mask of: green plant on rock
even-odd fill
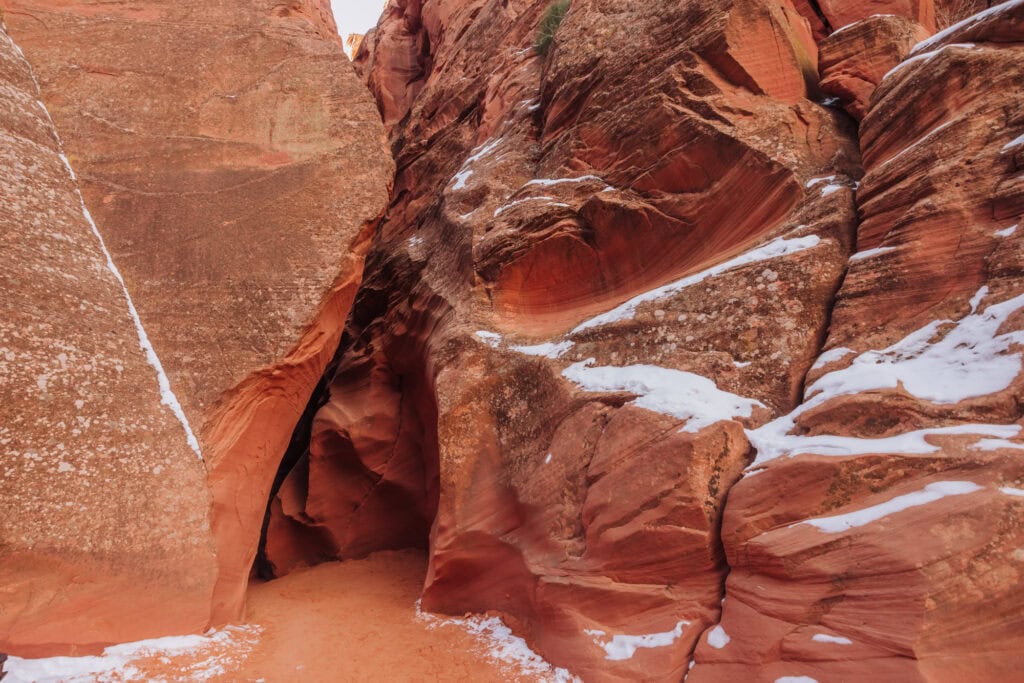
[[[563,20],[570,6],[570,0],[555,0],[548,7],[541,21],[534,47],[538,54],[543,55],[547,55],[551,47],[556,32]]]

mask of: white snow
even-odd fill
[[[202,635],[168,637],[141,641],[106,648],[101,655],[80,657],[57,657],[42,659],[24,659],[11,656],[4,665],[5,683],[88,683],[129,680],[144,680],[141,672],[132,664],[136,660],[153,657],[192,654],[203,658],[188,665],[187,673],[191,680],[200,681],[223,675],[225,662],[250,652],[263,629],[259,626],[230,626]]]
[[[637,650],[643,648],[653,648],[670,646],[682,635],[684,627],[691,622],[680,620],[671,631],[642,635],[615,635],[606,640],[604,631],[592,629],[585,630],[584,633],[591,636],[594,642],[605,650],[607,660],[616,661],[631,659]]]
[[[812,369],[819,369],[826,366],[831,363],[840,360],[846,356],[855,352],[851,349],[844,347],[837,347],[839,348],[832,349],[821,354],[812,366]]]
[[[548,187],[560,184],[571,183],[580,183],[590,181],[595,181],[605,183],[603,179],[594,175],[585,175],[580,177],[568,178],[542,179],[534,179],[524,184],[524,187],[533,186],[537,186]]]
[[[474,149],[464,163],[460,170],[453,178],[454,184],[451,189],[454,190],[460,190],[467,187],[467,182],[473,173],[472,166],[475,162],[494,151],[505,139],[499,138],[483,144]]]
[[[1003,449],[1024,450],[1024,444],[1012,442],[1005,439],[999,439],[994,438],[990,439],[982,439],[972,445],[973,449],[984,451],[991,451]]]
[[[868,351],[857,356],[847,367],[827,373],[807,388],[805,403],[792,412],[746,433],[758,453],[753,468],[778,457],[810,453],[827,456],[845,456],[875,453],[927,454],[939,450],[926,437],[950,435],[979,435],[1001,440],[1018,436],[1020,425],[971,424],[917,430],[888,437],[868,439],[825,434],[810,436],[792,435],[798,415],[821,405],[835,397],[898,387],[918,398],[938,404],[954,404],[966,399],[992,394],[1007,388],[1021,370],[1020,353],[1012,353],[1010,348],[1024,343],[1024,331],[997,332],[1010,315],[1024,306],[1024,294],[990,306],[980,313],[978,309],[988,290],[982,287],[971,300],[972,312],[959,321],[939,320],[922,327],[886,349]],[[1015,447],[1008,442],[981,440],[975,447]]]
[[[871,258],[897,250],[897,247],[890,246],[888,247],[879,247],[855,253],[849,257],[849,262],[852,263]]]
[[[129,314],[136,329],[140,347],[143,351],[148,362],[156,372],[161,403],[169,408],[184,430],[187,443],[199,458],[203,459],[200,446],[181,405],[171,387],[170,383],[157,354],[149,339],[122,275],[115,264],[103,238],[85,203],[84,198],[78,186],[78,179],[67,157],[63,151],[63,144],[49,111],[41,100],[37,100],[38,105],[49,122],[59,150],[59,156],[74,185],[83,216],[89,225],[98,242],[106,261],[106,266],[119,284],[125,298]],[[4,35],[24,62],[37,91],[40,91],[39,84],[33,69],[18,45],[5,32]]]
[[[911,55],[923,50],[928,50],[961,30],[972,26],[1001,12],[1011,13],[1013,8],[1024,5],[1024,0],[1010,0],[973,15],[937,33],[914,46]]]
[[[478,338],[493,348],[498,348],[502,341],[502,336],[498,333],[482,330],[475,333]]]
[[[813,526],[826,533],[839,533],[856,527],[860,527],[909,508],[921,506],[935,502],[949,496],[966,495],[980,490],[984,487],[968,481],[945,481],[928,484],[923,490],[899,496],[883,503],[844,514],[810,519],[789,526],[792,527],[806,524]]]
[[[944,50],[948,48],[974,48],[976,45],[969,43],[956,43],[943,46],[929,51],[918,53],[917,49],[925,45],[926,41],[917,45],[911,56],[898,64],[888,71],[883,77],[883,81],[887,79],[892,75],[899,72],[909,65],[922,62],[927,61],[941,53]]]
[[[821,242],[820,238],[814,235],[790,239],[780,238],[703,271],[641,294],[613,309],[579,324],[570,334],[577,334],[585,330],[632,318],[640,305],[667,297],[707,279],[736,268],[761,261],[777,258],[813,248]]]
[[[538,196],[536,197],[528,197],[513,201],[497,208],[493,215],[496,217],[516,206],[529,202],[540,201],[546,201],[555,202],[554,198],[549,196]]]
[[[1017,147],[1024,146],[1024,133],[1008,143],[1001,149],[1001,153],[1006,153]]]
[[[681,432],[696,432],[714,423],[739,417],[750,417],[754,407],[764,407],[761,402],[720,390],[712,380],[692,373],[652,365],[608,366],[591,367],[596,360],[591,358],[570,366],[563,371],[562,375],[586,391],[597,392],[623,391],[638,395],[632,405],[668,415],[687,421]]]
[[[578,683],[579,679],[565,669],[554,667],[530,649],[525,640],[513,634],[512,630],[498,617],[473,616],[462,618],[453,618],[441,617],[423,612],[417,600],[416,605],[417,619],[423,621],[431,629],[447,626],[456,626],[473,635],[486,649],[487,656],[493,660],[515,666],[525,675],[536,677],[551,683]]]
[[[1019,224],[1015,224],[1004,229],[999,230],[994,233],[997,237],[1006,238],[1011,236],[1015,233],[1019,226]]]
[[[544,460],[544,465],[548,464],[552,461],[553,455],[552,453],[548,453]]]
[[[785,676],[775,679],[775,683],[819,683],[816,679],[806,676]]]
[[[1024,490],[1016,488],[1008,487],[1001,487],[1000,490],[1003,494],[1012,496],[1017,497],[1024,497]]]
[[[747,436],[757,451],[757,457],[751,467],[755,467],[782,456],[792,457],[803,454],[843,457],[857,455],[897,453],[906,454],[927,454],[939,451],[939,447],[928,442],[927,436],[967,436],[980,435],[1007,438],[1015,436],[1020,432],[1020,425],[971,424],[917,430],[882,438],[862,438],[831,435],[802,436],[788,434],[795,425],[792,413],[754,430],[747,430]]]
[[[510,349],[517,352],[528,355],[545,357],[553,359],[559,358],[571,349],[575,344],[571,341],[564,341],[557,343],[551,342],[528,346],[516,345],[511,346]]]
[[[813,635],[812,640],[816,642],[844,645],[851,645],[853,644],[851,640],[847,638],[839,636],[833,636],[826,634],[821,633]]]
[[[1024,307],[1024,294],[990,305],[981,313],[973,312],[959,321],[937,320],[917,330],[886,349],[861,353],[848,367],[828,373],[813,383],[807,390],[808,398],[820,394],[831,396],[855,394],[878,389],[894,389],[899,385],[913,396],[939,404],[954,404],[966,399],[988,395],[1006,389],[1022,369],[1020,353],[1011,353],[1011,347],[1024,344],[1024,330],[998,334],[999,329],[1011,314]],[[985,294],[979,290],[980,297],[972,298],[972,305],[976,308]],[[940,339],[936,339],[949,325],[953,325]]]
[[[717,649],[722,649],[730,642],[730,638],[721,625],[717,625],[708,632],[707,641],[710,646]]]

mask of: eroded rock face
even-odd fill
[[[220,623],[239,616],[273,478],[297,421],[335,348],[358,284],[373,227],[386,202],[393,169],[376,108],[345,57],[326,2],[166,3],[51,2],[47,0],[5,0],[2,4],[9,30],[31,61],[87,202],[135,301],[140,317],[198,439],[208,470],[213,500],[212,522],[220,567],[212,620]]]
[[[876,15],[855,23],[821,41],[819,45],[821,86],[825,92],[838,98],[846,111],[859,121],[866,115],[873,92],[885,75],[907,57],[916,44],[928,38],[930,34],[924,27],[914,21],[894,15]]]
[[[729,637],[702,638],[689,681],[772,680],[784,676],[910,681],[1013,680],[1021,672],[1022,594],[1020,589],[1024,466],[1020,457],[1024,284],[1022,146],[1024,103],[1012,94],[1024,92],[1021,31],[1015,43],[1006,38],[1024,16],[1024,3],[1014,2],[925,43],[882,82],[860,130],[866,172],[857,197],[862,218],[857,248],[834,311],[826,349],[808,376],[804,403],[788,417],[751,435],[758,454],[754,467],[730,492],[722,532],[731,570],[720,631]]]
[[[725,493],[751,458],[744,430],[792,409],[826,330],[828,310],[850,251],[855,224],[852,190],[860,164],[846,116],[813,102],[817,51],[807,24],[791,5],[754,1],[670,4],[574,1],[547,59],[530,49],[546,2],[480,2],[441,4],[393,2],[357,57],[385,115],[399,166],[394,194],[342,344],[328,402],[316,417],[309,453],[289,475],[273,504],[265,556],[279,574],[323,558],[360,556],[376,549],[429,543],[432,558],[423,597],[424,608],[454,613],[495,609],[510,617],[549,660],[594,679],[682,678],[697,637],[717,619],[725,569],[717,532]]]
[[[41,105],[30,67],[8,35],[0,29],[0,225],[0,291],[4,292],[0,306],[0,500],[0,651],[26,656],[83,650],[106,643],[201,630],[209,623],[211,596],[216,575],[215,549],[208,520],[209,501],[204,467],[173,409],[174,396],[161,391],[158,370],[144,352],[124,289],[85,213],[76,183],[62,160],[62,150],[50,119]]]

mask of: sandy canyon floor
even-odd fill
[[[100,657],[8,661],[4,683],[160,681],[241,681],[271,683],[299,681],[548,681],[568,678],[535,656],[495,618],[447,619],[417,612],[417,600],[426,569],[426,555],[416,551],[380,552],[366,559],[321,565],[274,581],[253,583],[250,591],[246,624],[225,628],[203,637],[170,638],[110,648]]]

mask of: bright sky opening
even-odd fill
[[[353,33],[364,34],[376,25],[385,4],[385,0],[332,0],[331,5],[339,33],[344,38]]]

